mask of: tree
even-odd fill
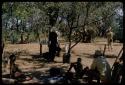
[[[110,25],[111,27],[112,20],[114,15],[116,14],[115,9],[120,6],[122,5],[122,4],[118,2],[114,3],[110,2],[75,2],[75,4],[72,2],[65,2],[64,4],[63,2],[63,6],[60,9],[62,14],[61,17],[66,17],[66,19],[67,25],[65,29],[67,30],[66,33],[67,31],[66,36],[68,33],[67,39],[68,37],[69,45],[69,49],[68,53],[70,53],[71,49],[80,42],[83,36],[81,36],[83,33],[85,29],[85,27],[89,27],[89,28],[87,28],[90,33],[89,34],[90,38],[92,35],[91,35],[92,33],[91,32],[93,31],[93,34],[95,35],[96,35],[98,34],[94,34],[95,33],[97,32],[93,30],[96,30],[98,31],[101,26],[101,28],[102,30],[100,31],[105,32],[103,33],[102,34],[103,37],[105,33],[106,28],[107,29]],[[80,34],[76,37],[80,36],[79,37],[77,41],[74,42],[77,42],[73,45],[71,45],[72,39],[71,40],[72,34],[72,32],[73,34],[75,30],[76,31],[77,29],[77,32],[80,32],[75,34]],[[92,30],[90,31],[90,29],[88,29],[92,27],[95,27],[91,29],[94,29]],[[100,23],[101,22],[103,23]]]
[[[104,33],[100,34],[100,32],[105,32],[105,31],[110,25],[113,26],[112,23],[116,24],[113,22],[112,22],[114,17],[116,14],[115,10],[119,7],[123,6],[122,5],[122,3],[118,2],[13,2],[13,4],[11,8],[9,2],[5,2],[7,3],[3,3],[2,8],[3,13],[2,17],[2,21],[3,27],[7,28],[8,27],[9,29],[12,24],[13,25],[13,29],[17,31],[19,35],[20,34],[21,34],[20,30],[22,30],[26,33],[35,32],[37,33],[34,33],[34,36],[38,37],[38,40],[40,40],[38,36],[41,32],[42,34],[44,30],[45,31],[50,30],[52,26],[55,26],[64,33],[63,35],[68,38],[69,38],[69,34],[68,36],[66,35],[70,33],[70,29],[68,28],[72,28],[71,31],[71,35],[72,37],[74,33],[79,35],[75,37],[78,39],[79,40],[72,40],[76,42],[80,40],[80,39],[77,38],[83,37],[81,36],[83,33],[86,26],[88,30],[90,28],[91,28],[95,31],[96,30],[95,34],[93,35],[97,35],[97,33],[100,35],[104,36]],[[24,27],[26,28],[22,29],[22,25],[26,25]],[[58,18],[62,19],[61,20],[60,19],[58,23]],[[12,16],[10,19],[10,15],[12,15]],[[27,27],[28,25],[26,24],[29,24],[29,27]],[[67,30],[67,32],[65,32],[63,31]],[[73,15],[70,14],[73,13]],[[22,24],[23,22],[25,24]],[[50,27],[50,28],[48,27],[49,25]],[[77,33],[74,32],[77,31]],[[12,8],[13,10],[10,9]],[[12,14],[11,13],[12,10]],[[20,23],[21,21],[22,23]],[[5,27],[6,25],[7,27]],[[40,33],[38,33],[39,31]],[[10,23],[11,21],[11,24]]]

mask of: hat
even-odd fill
[[[96,56],[101,56],[102,54],[103,53],[99,50],[96,50],[95,53]]]

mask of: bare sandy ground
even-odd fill
[[[23,52],[23,53],[19,55],[16,61],[16,63],[22,71],[27,72],[27,71],[34,72],[39,72],[43,73],[48,71],[47,70],[51,67],[61,67],[66,70],[68,70],[69,66],[69,64],[64,64],[62,63],[63,59],[63,55],[64,51],[62,49],[60,57],[55,56],[55,63],[45,63],[41,61],[43,60],[39,61],[33,60],[31,55],[39,55],[39,49],[40,47],[38,43],[30,43],[28,44],[7,44],[5,47],[4,52]],[[90,67],[91,63],[92,63],[93,59],[92,55],[94,54],[95,50],[100,49],[104,50],[104,44],[106,44],[106,42],[102,41],[104,42],[98,41],[100,42],[88,43],[80,43],[78,44],[72,49],[71,54],[71,62],[75,62],[76,61],[78,57],[82,58],[82,61],[83,67],[88,66]],[[107,48],[105,54],[108,55],[112,55],[111,57],[107,58],[108,63],[109,61],[110,66],[112,66],[115,60],[115,57],[112,56],[117,56],[119,52],[123,46],[123,44],[121,43],[113,43],[113,50],[111,51],[110,52]],[[2,70],[3,71],[2,74],[7,73],[9,73],[9,66],[6,68],[3,67]],[[43,53],[48,51],[48,49],[47,45],[43,45]],[[64,49],[65,45],[65,43],[61,43],[61,48]],[[36,74],[39,75],[40,77],[40,74]]]

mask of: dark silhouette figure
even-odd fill
[[[83,67],[81,63],[81,58],[79,58],[78,57],[77,62],[73,63],[72,62],[68,71],[69,72],[73,66],[74,70],[75,68],[75,77],[78,78],[82,78],[83,76],[86,72],[88,67],[87,67],[83,69]]]
[[[13,78],[14,77],[15,69],[16,71],[15,67],[15,63],[16,57],[13,53],[12,56],[11,54],[9,58],[10,60],[10,77]]]
[[[15,63],[16,59],[16,57],[13,53],[12,55],[10,55],[9,59],[10,57],[10,74],[11,78],[16,78],[16,80],[19,76],[21,79],[21,77],[25,78],[25,76],[21,74],[23,73],[21,71]]]
[[[84,77],[84,75],[89,76],[90,72],[89,69],[90,68],[86,66],[83,70],[83,67],[81,63],[81,58],[79,58],[78,57],[77,62],[73,63],[71,63],[70,67],[66,74],[65,73],[68,84],[69,83],[81,83],[77,80],[80,79],[86,79],[87,82],[88,78],[89,77]],[[69,71],[73,68],[74,68],[75,72],[75,74]]]
[[[87,29],[84,29],[82,36],[83,36],[82,42],[87,42],[87,38],[88,34]]]
[[[15,79],[19,81],[23,81],[33,79],[29,76],[25,76],[25,75],[18,67],[15,63],[16,59],[16,55],[15,54],[11,54],[13,55],[10,55],[9,59],[10,57],[10,77]]]
[[[100,74],[97,68],[93,69],[89,69],[87,72],[88,79],[88,83],[90,83],[91,84],[93,79],[96,79],[98,84],[100,83]]]
[[[61,68],[54,67],[50,68],[49,72],[51,77],[60,76],[62,76],[63,72],[62,68]]]
[[[49,61],[54,61],[55,56],[57,51],[60,51],[61,49],[59,47],[57,39],[57,33],[55,31],[51,31],[53,32],[50,32],[49,37],[49,51],[50,57]]]
[[[123,63],[123,53],[122,55],[119,59],[119,61],[114,62],[113,66],[111,80],[112,78],[112,83],[121,84],[123,84],[123,68],[124,70]]]

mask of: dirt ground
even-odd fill
[[[62,50],[61,53],[60,57],[55,56],[55,63],[45,63],[41,60],[39,60],[39,61],[32,58],[32,55],[39,55],[40,52],[39,51],[40,48],[38,43],[30,43],[26,44],[7,44],[5,47],[4,52],[22,52],[18,57],[16,61],[16,63],[23,72],[34,72],[34,76],[39,76],[40,78],[40,75],[44,75],[45,71],[46,73],[47,71],[50,67],[61,67],[66,70],[68,70],[69,66],[69,64],[63,64],[63,55],[64,51],[65,43],[60,43],[61,45]],[[95,50],[99,49],[103,50],[104,48],[105,43],[106,45],[106,41],[104,40],[100,40],[102,41],[98,41],[91,43],[80,43],[78,44],[72,49],[71,54],[71,62],[75,62],[76,61],[78,57],[82,58],[83,69],[85,66],[89,66],[89,68],[91,64],[93,59],[92,55],[94,54]],[[111,56],[107,57],[108,63],[109,61],[110,66],[112,66],[116,58],[115,56],[117,56],[122,47],[123,44],[121,43],[113,43],[113,50],[111,51],[110,52],[107,48],[105,54],[105,55],[109,55]],[[8,74],[9,72],[9,66],[6,67],[6,69],[3,65],[2,70],[2,74]],[[44,53],[48,51],[48,49],[47,45],[43,45],[42,52]]]

